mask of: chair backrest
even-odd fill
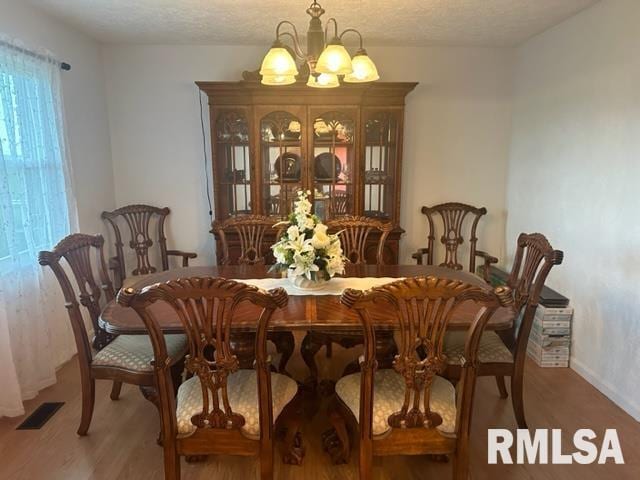
[[[430,276],[409,278],[364,291],[346,289],[341,298],[343,304],[357,311],[362,323],[364,335],[364,361],[362,365],[360,425],[366,438],[371,438],[373,407],[373,376],[376,365],[376,342],[374,313],[382,307],[390,304],[395,313],[399,335],[399,352],[395,357],[393,368],[405,379],[405,399],[401,410],[390,415],[388,422],[392,428],[412,428],[421,427],[434,428],[442,422],[442,417],[429,409],[430,390],[435,375],[442,373],[446,366],[446,357],[443,351],[443,341],[448,324],[464,303],[471,301],[476,302],[480,308],[467,335],[464,358],[463,369],[470,369],[469,373],[465,371],[458,389],[458,414],[457,429],[468,429],[471,401],[475,380],[475,369],[480,339],[487,322],[498,308],[512,304],[510,287],[499,287],[492,291],[459,281]]]
[[[39,251],[39,263],[52,269],[61,287],[70,319],[78,352],[82,362],[90,363],[92,355],[87,331],[79,305],[83,305],[86,309],[91,320],[95,335],[92,342],[94,347],[99,350],[108,344],[114,337],[103,330],[100,326],[98,320],[102,309],[105,304],[114,298],[114,292],[103,254],[104,238],[100,235],[91,235],[76,233],[63,238],[51,251]],[[62,263],[63,258],[72,272],[77,288],[73,284]],[[93,255],[95,259],[95,269],[90,259]]]
[[[539,233],[526,234],[521,232],[517,241],[517,247],[511,272],[507,280],[507,285],[513,290],[514,300],[514,307],[519,315],[518,321],[514,323],[510,336],[507,340],[508,346],[515,351],[517,361],[525,355],[530,332],[542,289],[552,267],[562,263],[564,254],[559,250],[554,250],[545,236]]]
[[[266,206],[268,214],[274,216],[280,216],[281,205],[280,196],[278,195],[270,195],[266,200]]]
[[[334,191],[331,200],[331,214],[334,216],[340,216],[347,215],[350,210],[351,212],[351,193],[344,191]]]
[[[367,241],[371,233],[375,231],[379,232],[380,236],[376,253],[376,260],[378,264],[383,264],[383,257],[386,240],[393,227],[391,223],[367,217],[359,216],[343,216],[326,222],[328,229],[331,233],[339,233],[342,247],[344,254],[352,264],[366,264],[366,251]]]
[[[170,212],[169,207],[161,208],[148,205],[137,204],[122,207],[110,212],[106,211],[102,212],[101,218],[108,221],[114,230],[118,273],[120,281],[127,277],[127,272],[123,239],[119,224],[120,219],[125,221],[129,231],[129,240],[128,245],[135,255],[136,259],[136,267],[131,271],[132,275],[144,275],[156,272],[157,268],[152,265],[149,255],[150,250],[154,244],[151,233],[152,227],[152,219],[157,218],[157,240],[160,251],[160,258],[163,270],[169,270],[166,241],[164,230],[165,221]]]
[[[423,206],[420,212],[427,217],[429,229],[428,242],[427,265],[434,265],[434,253],[436,233],[438,229],[436,225],[436,216],[441,219],[443,231],[440,240],[445,249],[445,257],[440,266],[458,270],[464,269],[458,258],[458,247],[464,243],[466,231],[469,231],[469,272],[475,273],[476,251],[477,238],[476,233],[480,218],[487,213],[486,208],[479,208],[462,203],[450,202],[429,207]],[[464,220],[470,215],[471,225]]]
[[[219,221],[213,221],[211,232],[219,236],[222,248],[222,257],[221,264],[225,265],[232,264],[244,265],[265,264],[265,252],[270,251],[264,240],[265,233],[272,232],[278,234],[278,230],[274,228],[274,219],[266,216],[254,215],[242,215]],[[227,237],[228,233],[233,233],[237,235],[240,249],[240,253],[237,259],[232,259],[230,253],[229,239]]]
[[[244,320],[253,321],[256,329],[256,365],[258,384],[260,427],[262,432],[270,431],[272,423],[271,380],[266,348],[267,327],[272,313],[277,309],[286,306],[289,298],[282,287],[267,292],[246,284],[222,278],[204,277],[194,277],[175,280],[146,287],[140,291],[125,287],[118,293],[118,302],[123,305],[133,307],[142,318],[149,332],[154,352],[156,379],[160,397],[162,421],[165,437],[176,434],[176,409],[174,391],[164,336],[151,307],[155,302],[162,301],[169,305],[181,321],[188,339],[189,351],[186,361],[186,369],[198,377],[202,390],[203,410],[191,418],[193,425],[199,429],[239,429],[245,424],[245,418],[232,410],[227,393],[227,377],[239,369],[239,362],[233,351],[231,333],[233,326],[243,315],[238,313],[238,308],[249,302],[262,310],[251,309],[249,314],[244,314]]]

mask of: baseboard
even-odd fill
[[[635,419],[635,420],[640,422],[640,404],[637,403],[618,392],[615,387],[604,381],[595,374],[591,369],[587,367],[581,362],[574,357],[572,357],[570,361],[570,367],[607,397]]]

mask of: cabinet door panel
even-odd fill
[[[399,212],[400,177],[402,146],[402,109],[394,108],[365,108],[363,112],[362,185],[362,202],[364,215],[389,220],[397,224]]]
[[[338,107],[334,106],[312,107],[309,112],[309,121],[311,126],[309,163],[313,197],[314,211],[320,218],[324,220],[345,215],[354,215],[356,211],[356,187],[358,179],[357,156],[359,111],[358,107]]]
[[[216,218],[224,218],[240,214],[252,213],[253,201],[257,190],[252,186],[253,170],[252,152],[250,146],[250,113],[248,108],[240,106],[211,109],[211,121],[214,125],[212,140],[212,158],[213,166],[212,170],[214,186]]]
[[[291,211],[292,205],[298,191],[305,188],[307,184],[305,176],[306,167],[304,149],[304,109],[271,109],[267,111],[261,110],[257,112],[259,116],[259,142],[262,195],[262,206],[263,214],[278,217],[284,217]]]

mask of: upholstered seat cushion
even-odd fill
[[[255,370],[240,370],[227,377],[227,391],[230,405],[233,412],[242,415],[246,421],[242,429],[248,437],[258,439],[260,434],[259,415],[259,404],[257,384],[257,376]],[[202,394],[201,383],[198,377],[194,376],[181,384],[178,391],[176,412],[178,432],[180,436],[187,436],[193,433],[196,429],[190,419],[195,415],[202,412]],[[274,422],[285,407],[297,393],[297,383],[289,377],[278,373],[271,373],[273,416]],[[222,401],[221,393],[219,392],[220,401]]]
[[[153,351],[150,339],[148,335],[120,335],[95,355],[92,364],[95,366],[100,366],[122,368],[133,371],[148,372],[152,371],[151,363],[154,357]],[[187,345],[187,340],[185,335],[181,334],[167,334],[165,337],[168,355],[173,359],[177,359],[186,353]]]
[[[479,360],[483,363],[513,363],[513,357],[511,353],[500,338],[495,332],[484,332],[481,339],[479,350]],[[447,357],[447,363],[454,365],[460,365],[464,352],[464,348],[466,332],[459,332],[455,331],[445,333],[444,346],[444,352]]]
[[[390,415],[400,411],[403,405],[405,394],[405,382],[402,376],[394,370],[386,369],[375,372],[374,380],[373,431],[373,435],[380,435],[386,432],[391,428],[387,421]],[[441,416],[443,421],[437,428],[443,434],[455,434],[456,410],[456,402],[455,387],[446,379],[436,376],[431,386],[429,407],[432,411],[437,413]],[[356,373],[340,378],[335,387],[336,393],[359,421],[361,373]]]

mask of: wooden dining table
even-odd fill
[[[310,372],[309,381],[314,384],[318,379],[318,368],[314,356],[325,344],[324,337],[335,339],[346,349],[361,344],[361,324],[359,315],[340,303],[340,295],[308,295],[301,291],[299,295],[290,293],[287,306],[274,312],[269,323],[268,339],[274,343],[280,356],[278,370],[283,372],[295,349],[294,332],[315,332],[315,335],[305,335],[299,350]],[[153,284],[179,278],[202,276],[210,276],[241,280],[279,278],[279,274],[272,272],[264,265],[208,266],[178,268],[141,277],[132,287],[138,289]],[[490,289],[483,279],[470,273],[436,266],[422,265],[347,265],[344,277],[387,277],[391,279],[429,275],[461,281]],[[255,355],[255,330],[260,308],[248,302],[244,302],[237,307],[232,324],[234,335],[232,345],[242,368],[251,368]],[[397,352],[394,332],[398,327],[397,317],[390,306],[381,305],[372,315],[376,328],[376,348],[379,365],[383,368],[390,367]],[[116,301],[110,301],[103,310],[99,321],[102,328],[112,334],[143,334],[147,332],[142,320],[133,309],[119,305]],[[157,302],[150,307],[164,333],[183,333],[183,327],[174,310],[164,302]],[[474,302],[465,302],[458,310],[447,327],[453,330],[467,330],[480,309]],[[485,327],[491,330],[510,329],[515,315],[510,308],[499,308]],[[348,371],[357,367],[347,366]]]
[[[341,304],[339,295],[289,295],[288,306],[273,313],[269,327],[273,331],[345,330],[352,331],[360,328],[360,320],[357,314]],[[436,266],[422,265],[347,265],[344,277],[382,277],[399,278],[425,275],[429,275],[463,281],[471,284],[490,288],[482,278],[468,272],[458,271]],[[277,278],[279,274],[268,271],[268,267],[261,265],[245,265],[243,266],[208,266],[177,268],[144,276],[131,286],[138,288],[179,278],[199,276],[213,276],[231,279],[256,279],[272,277]],[[111,301],[104,308],[100,317],[100,325],[110,334],[145,334],[146,329],[141,319],[133,309],[119,305],[116,301]],[[157,302],[152,308],[158,322],[165,333],[179,333],[184,331],[179,319],[170,307],[162,302]],[[251,331],[255,328],[257,307],[247,303],[237,309],[238,320],[234,319],[234,329],[238,331]],[[462,306],[450,323],[449,328],[455,330],[465,330],[470,326],[478,311],[478,307],[471,302]],[[514,312],[508,308],[500,308],[492,317],[486,328],[492,330],[510,329],[514,318]],[[395,322],[390,307],[382,307],[374,313],[374,320],[377,328],[394,330]]]

